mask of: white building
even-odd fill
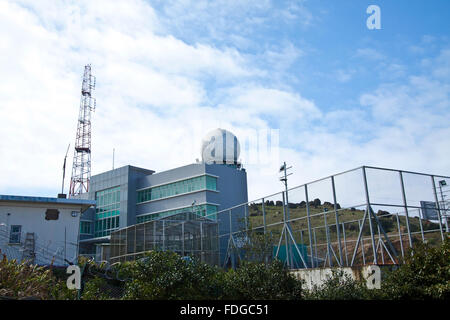
[[[35,264],[48,265],[52,263],[56,266],[68,265],[68,261],[75,262],[78,256],[78,246],[80,230],[80,217],[82,212],[95,205],[95,201],[74,199],[38,197],[20,196],[0,195],[0,250],[10,259],[15,259],[19,261],[28,260]]]

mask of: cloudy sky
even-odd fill
[[[281,190],[277,169],[283,160],[294,167],[290,185],[297,185],[361,165],[370,165],[450,175],[450,1],[314,0],[271,1],[225,0],[171,0],[19,1],[0,0],[0,194],[55,196],[60,192],[64,154],[70,142],[65,190],[68,190],[79,106],[82,75],[85,64],[90,63],[97,82],[95,93],[97,108],[92,118],[92,175],[112,169],[112,151],[115,147],[115,167],[129,164],[160,171],[195,162],[200,156],[201,139],[209,130],[219,127],[235,132],[241,142],[243,161],[248,173],[250,199]],[[381,30],[368,30],[366,7],[376,3],[381,9]],[[263,149],[265,141],[271,141],[272,150]],[[262,141],[258,150],[253,141]]]

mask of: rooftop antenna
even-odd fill
[[[114,158],[115,150],[113,147],[113,159],[112,168],[114,171]]]
[[[58,194],[58,198],[66,198],[66,194],[64,194],[64,185],[65,175],[66,161],[68,153],[70,147],[70,143],[69,143],[64,159],[63,167],[63,171],[62,184],[61,192],[62,193]]]
[[[66,161],[68,153],[70,147],[70,143],[69,143],[64,159],[63,167],[63,171],[62,186],[61,194],[64,194],[64,185],[65,175]]]

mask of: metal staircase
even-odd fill
[[[26,232],[26,237],[24,242],[24,246],[22,258],[22,261],[26,260],[33,264],[35,259],[35,234],[32,232]]]

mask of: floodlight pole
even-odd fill
[[[292,166],[288,167],[287,168],[286,162],[283,162],[283,164],[280,168],[280,172],[283,172],[283,177],[280,178],[280,181],[284,182],[285,188],[285,195],[286,199],[285,208],[285,224],[287,228],[291,231],[289,222],[290,222],[289,206],[288,195],[287,176],[291,175],[293,173],[287,174],[287,170],[293,167]],[[292,252],[287,240],[287,234],[286,236],[286,249],[288,250],[289,256],[286,257],[286,261],[289,261],[289,259],[292,259]],[[295,244],[295,239],[291,239],[294,241],[294,246]],[[283,199],[284,201],[284,196]]]
[[[287,209],[286,214],[287,212],[287,221],[290,221],[289,209],[288,192],[287,180],[287,176],[291,175],[293,173],[287,174],[287,170],[291,168],[292,168],[292,166],[288,167],[286,166],[286,162],[284,162],[282,166],[280,168],[280,172],[283,171],[283,177],[280,178],[280,181],[283,181],[285,188],[286,197]]]
[[[431,178],[435,201],[437,208],[438,217],[440,230],[441,238],[442,242],[444,242],[444,236],[442,228],[442,222],[441,211],[438,199],[436,187],[435,182],[435,176],[431,174]]]
[[[442,207],[444,220],[446,227],[446,231],[448,234],[449,230],[448,222],[447,218],[447,214],[445,206],[445,201],[442,189],[442,186],[447,184],[446,183],[445,180],[441,180],[440,182],[439,180],[439,185],[442,201]]]

